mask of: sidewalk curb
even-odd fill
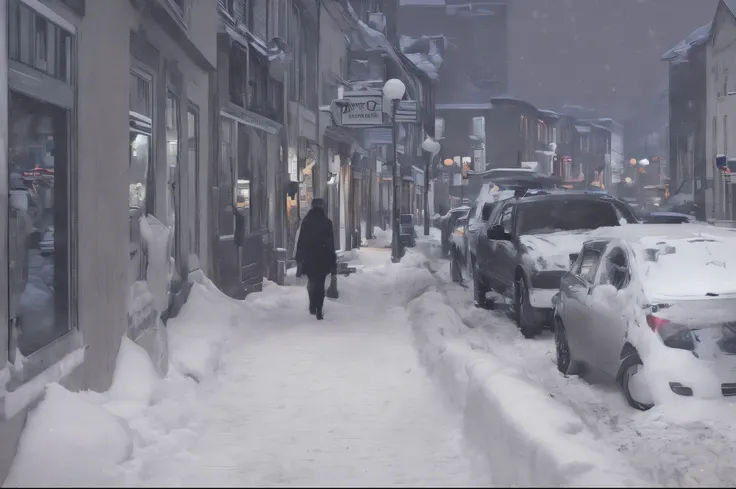
[[[448,392],[453,401],[463,407],[464,427],[466,436],[474,447],[479,450],[490,468],[494,484],[512,486],[601,487],[648,487],[619,454],[596,439],[576,413],[566,406],[550,398],[523,379],[513,368],[505,367],[490,354],[475,351],[468,345],[453,337],[465,328],[456,312],[432,291],[411,302],[408,307],[414,335],[422,362]],[[438,324],[437,318],[449,320],[447,324]],[[448,338],[447,329],[454,330]]]

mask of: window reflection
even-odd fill
[[[180,128],[179,100],[170,92],[167,97],[165,119],[166,117],[166,136],[167,146],[166,146],[168,182],[166,188],[167,214],[167,224],[171,230],[173,238],[173,246],[171,251],[171,255],[175,260],[180,254],[180,248],[181,244],[179,239],[180,227],[179,218],[180,218],[178,205],[180,198],[179,194],[180,188],[177,181],[178,172]]]
[[[10,285],[10,318],[17,318],[18,347],[22,355],[27,355],[45,346],[69,331],[69,254],[68,159],[68,113],[62,109],[11,92],[9,120],[9,178],[11,191],[9,219]]]

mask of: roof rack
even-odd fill
[[[540,195],[548,195],[550,192],[544,189],[516,189],[514,195],[515,198],[522,198],[527,196]]]

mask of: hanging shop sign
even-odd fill
[[[368,126],[381,125],[383,121],[383,115],[382,104],[383,98],[381,93],[376,91],[360,91],[356,92],[344,92],[342,100],[345,102],[341,109],[341,124],[346,127],[357,126]]]

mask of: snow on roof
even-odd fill
[[[345,5],[352,19],[351,20],[356,24],[361,34],[360,39],[363,45],[370,49],[374,49],[379,50],[387,54],[395,63],[404,68],[404,64],[400,54],[403,56],[403,53],[398,53],[391,44],[383,33],[379,32],[362,22],[349,2]],[[409,93],[416,92],[417,88],[410,78],[403,80],[406,85]]]
[[[712,22],[698,28],[694,31],[685,39],[681,41],[668,51],[660,58],[665,61],[669,61],[675,63],[687,61],[688,55],[691,48],[705,43],[709,37],[712,25]]]
[[[401,36],[399,44],[402,52],[413,64],[427,75],[431,80],[437,80],[439,75],[439,69],[444,61],[443,52],[447,45],[447,40],[442,36],[423,36],[416,38],[405,36]],[[437,45],[440,41],[442,44],[442,49]]]

